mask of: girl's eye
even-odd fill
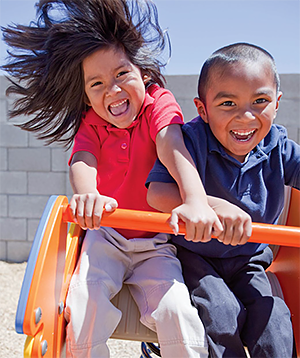
[[[95,87],[100,85],[103,83],[99,81],[96,82],[91,85],[91,87]]]
[[[234,106],[235,105],[233,101],[226,101],[222,103],[221,102],[221,106]]]
[[[118,78],[128,73],[128,71],[122,71],[117,74],[117,78]]]

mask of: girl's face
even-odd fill
[[[145,97],[145,87],[146,75],[143,81],[140,69],[132,63],[127,56],[122,50],[115,47],[112,47],[98,50],[84,59],[82,65],[84,76],[84,80],[85,92],[88,99],[87,104],[91,106],[100,117],[118,128],[126,128],[130,126],[137,117],[143,104]]]
[[[268,134],[276,114],[281,93],[277,93],[276,85],[274,79],[274,74],[269,63],[265,62],[239,62],[233,65],[230,65],[222,69],[216,69],[211,73],[205,98],[205,104],[197,97],[194,101],[200,115],[206,123],[208,123],[214,135],[223,146],[227,153],[239,161],[243,163],[247,154]]]

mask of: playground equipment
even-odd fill
[[[65,322],[63,312],[70,279],[75,268],[81,245],[85,233],[79,226],[72,222],[67,197],[63,196],[51,196],[46,205],[37,230],[29,257],[20,295],[15,324],[18,333],[27,335],[24,351],[24,357],[51,358],[61,358],[65,339]],[[275,295],[283,296],[291,312],[294,332],[296,355],[300,358],[300,259],[300,192],[292,189],[286,199],[284,222],[286,226],[277,225],[253,224],[253,234],[249,241],[279,245],[275,251],[274,261],[268,270],[268,275]],[[112,338],[132,340],[144,342],[157,342],[156,333],[143,326],[139,321],[139,312],[125,284],[122,289],[112,302],[123,312],[122,318],[112,337]],[[150,212],[141,212],[122,209],[117,209],[112,213],[103,212],[102,225],[119,228],[141,229],[154,232],[171,232],[168,224],[169,214]],[[184,226],[180,226],[180,233],[184,233]],[[149,349],[143,344],[143,350]]]

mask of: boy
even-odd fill
[[[238,206],[249,214],[254,222],[276,224],[283,207],[284,193],[284,184],[300,189],[300,146],[288,139],[285,128],[273,124],[282,94],[279,90],[279,77],[272,56],[260,47],[244,43],[237,43],[218,50],[206,61],[201,71],[198,86],[198,97],[193,100],[200,116],[183,126],[185,142],[193,158],[208,195],[212,195],[226,200]],[[265,244],[245,243],[245,235],[241,236],[247,221],[239,221],[239,213],[234,219],[223,210],[218,213],[226,233],[214,240],[204,243],[189,242],[180,236],[173,239],[177,245],[179,258],[182,264],[185,281],[189,289],[193,303],[197,308],[206,330],[211,357],[245,357],[244,345],[247,346],[251,357],[291,357],[292,353],[293,337],[289,311],[282,299],[273,296],[264,270],[272,263],[272,250]],[[176,185],[164,167],[157,161],[146,182],[151,183],[148,192],[148,203],[157,209],[168,212],[182,202]],[[171,219],[171,225],[177,225]]]

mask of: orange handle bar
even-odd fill
[[[102,226],[112,227],[122,229],[140,230],[144,231],[155,232],[173,233],[168,223],[171,214],[166,213],[123,209],[118,209],[112,212],[108,212],[104,211],[102,217],[101,222]],[[296,247],[300,247],[300,228],[298,227],[265,224],[261,223],[252,223],[252,235],[248,241],[251,242],[271,244]],[[70,208],[67,206],[64,211],[63,216],[63,222],[74,222]],[[185,225],[182,223],[179,224],[179,234],[185,234]]]

